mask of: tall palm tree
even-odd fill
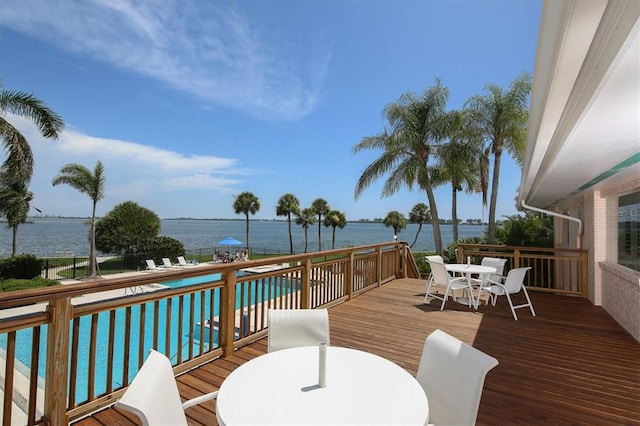
[[[260,207],[260,202],[258,198],[251,192],[245,191],[236,196],[233,206],[236,214],[244,214],[246,219],[246,245],[250,251],[249,236],[249,214],[254,215],[259,211]]]
[[[380,176],[390,174],[383,187],[382,196],[392,196],[405,184],[411,190],[414,185],[426,192],[432,218],[435,249],[438,254],[442,254],[442,240],[435,197],[433,190],[436,184],[432,180],[433,165],[439,144],[448,136],[449,119],[445,110],[449,92],[441,84],[440,80],[436,79],[436,84],[428,89],[419,97],[409,93],[402,95],[398,101],[386,107],[384,113],[390,125],[390,130],[371,137],[366,137],[352,149],[354,153],[367,149],[382,150],[381,156],[366,167],[355,187],[355,199]]]
[[[474,193],[479,185],[481,171],[480,167],[482,154],[482,140],[477,138],[472,130],[465,125],[465,114],[461,111],[454,111],[449,114],[452,121],[450,127],[449,143],[441,146],[439,150],[439,161],[437,171],[437,175],[439,182],[452,184],[452,204],[453,242],[458,241],[457,195],[460,190],[468,194]]]
[[[394,232],[394,237],[396,237],[402,230],[406,228],[407,224],[407,220],[405,216],[401,212],[397,211],[390,211],[387,215],[383,220],[383,225],[386,227],[392,227]]]
[[[0,184],[0,203],[3,212],[6,218],[8,227],[12,229],[12,256],[17,255],[17,242],[18,226],[26,222],[31,202],[33,198],[33,193],[29,191],[27,187],[20,183]]]
[[[327,201],[321,198],[318,198],[312,202],[311,207],[315,213],[318,217],[318,251],[322,251],[321,246],[321,233],[322,217],[328,213],[331,209]]]
[[[330,210],[326,215],[324,221],[324,226],[328,227],[332,227],[332,249],[335,249],[335,236],[336,228],[343,229],[347,224],[346,215],[342,212],[335,210]]]
[[[412,209],[409,213],[409,221],[412,223],[418,223],[418,228],[413,243],[409,246],[412,248],[417,243],[418,236],[421,231],[423,223],[431,221],[431,216],[427,205],[423,203],[417,203]]]
[[[305,208],[301,210],[296,214],[296,224],[297,224],[303,227],[304,231],[305,238],[304,253],[307,253],[308,243],[308,228],[315,223],[315,211],[311,208]]]
[[[59,174],[53,178],[52,183],[55,186],[61,184],[66,184],[87,195],[92,199],[92,214],[90,226],[90,251],[87,269],[88,278],[92,279],[98,277],[97,265],[95,235],[96,221],[96,211],[97,203],[105,197],[105,182],[104,167],[99,160],[95,166],[93,172],[84,166],[79,164],[71,163],[62,167]]]
[[[0,92],[0,138],[3,148],[9,153],[1,168],[1,173],[9,177],[11,181],[28,185],[33,173],[33,157],[31,148],[25,137],[10,123],[2,115],[9,113],[16,114],[26,117],[34,122],[44,138],[57,139],[64,126],[62,119],[52,110],[45,106],[43,102],[32,95],[22,92],[3,89]]]
[[[487,236],[489,244],[495,244],[496,211],[502,154],[505,149],[514,157],[518,164],[522,165],[527,132],[528,112],[527,104],[532,82],[531,76],[525,72],[516,78],[505,92],[502,87],[492,84],[485,85],[486,95],[476,95],[467,100],[464,107],[469,111],[474,128],[481,133],[486,144],[493,155],[493,173],[492,177]]]
[[[280,197],[277,204],[276,209],[276,214],[279,216],[287,216],[290,247],[290,253],[293,254],[293,245],[291,223],[291,215],[298,213],[300,208],[299,205],[300,203],[297,197],[293,194],[287,193]]]

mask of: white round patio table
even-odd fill
[[[315,345],[275,351],[258,357],[240,366],[227,377],[220,388],[216,404],[216,415],[220,425],[300,425],[304,424],[423,425],[428,423],[428,401],[423,389],[414,377],[398,365],[386,359],[370,353],[346,348],[328,346],[326,354],[326,387],[319,387],[319,349]]]
[[[446,271],[460,273],[466,276],[469,289],[470,293],[472,288],[471,275],[474,274],[495,274],[497,271],[495,267],[471,264],[445,264]],[[479,291],[477,300],[473,299],[472,294],[470,295],[471,301],[466,298],[456,298],[459,303],[471,305],[477,310],[479,303],[480,292]]]

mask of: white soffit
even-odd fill
[[[552,1],[545,2],[542,18],[531,102],[528,139],[520,196],[528,204],[544,208],[595,185],[619,171],[640,161],[640,19],[640,2],[636,0],[588,1]]]

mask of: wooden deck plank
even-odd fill
[[[415,375],[425,339],[434,329],[441,329],[497,358],[500,364],[487,375],[477,421],[479,425],[525,424],[534,425],[563,424],[597,424],[640,425],[640,345],[602,309],[581,298],[539,293],[531,294],[537,316],[533,318],[527,309],[517,310],[519,321],[514,321],[505,300],[500,299],[496,307],[483,305],[476,311],[449,301],[441,312],[439,300],[423,305],[424,281],[407,279],[393,281],[329,310],[330,320],[331,344],[363,350],[388,358]],[[226,358],[219,359],[178,377],[179,388],[184,399],[216,389],[234,368],[266,351],[266,339],[262,339]],[[99,424],[135,424],[130,417],[113,409],[107,409],[77,423],[84,426]],[[191,424],[215,424],[215,402],[186,410]]]

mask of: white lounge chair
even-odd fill
[[[161,272],[165,270],[165,269],[158,267],[155,263],[153,259],[147,259],[146,262],[147,266],[146,270],[156,272]]]
[[[187,267],[197,265],[194,263],[188,263],[183,256],[178,256],[177,258],[178,262],[178,266],[187,266]]]
[[[320,343],[324,343],[329,344],[329,319],[327,309],[270,309],[268,312],[268,352],[272,352],[284,349],[303,346],[316,346]]]
[[[171,262],[169,258],[163,257],[165,258],[162,258],[163,263],[161,266],[161,267],[168,268],[175,268],[180,267],[177,265],[173,265]]]
[[[166,425],[188,425],[184,410],[194,405],[217,398],[218,391],[205,394],[182,403],[170,360],[164,355],[152,349],[142,367],[138,372],[134,379],[120,399],[116,402],[115,407],[129,411],[141,418],[143,426]]]
[[[494,358],[448,334],[440,330],[436,330],[426,338],[416,377],[427,395],[429,406],[429,423],[437,425],[471,425],[475,424],[486,375],[492,368],[498,365],[498,361]]]
[[[532,267],[524,267],[510,270],[504,283],[492,282],[490,286],[486,287],[481,287],[480,291],[485,291],[489,292],[492,302],[494,307],[498,296],[506,296],[509,305],[515,321],[518,319],[514,310],[525,307],[529,307],[533,317],[535,316],[535,312],[528,294],[524,285],[524,280],[526,273]],[[518,293],[522,291],[526,299],[526,303],[520,304],[514,306],[510,295]]]

